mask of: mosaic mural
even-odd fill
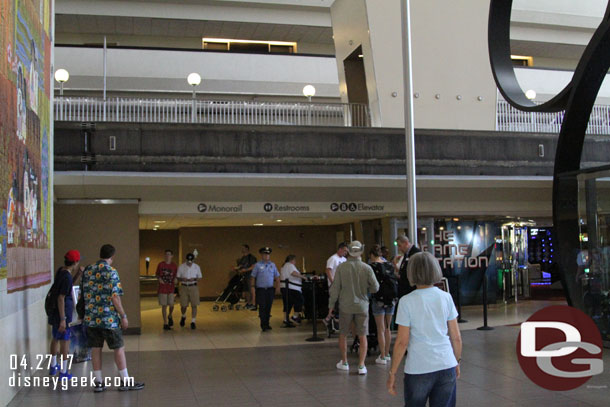
[[[0,280],[6,279],[6,290],[10,293],[47,284],[51,279],[50,237],[51,213],[50,206],[52,202],[49,180],[51,123],[51,92],[52,0],[0,0],[0,168]]]

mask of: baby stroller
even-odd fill
[[[215,301],[212,310],[225,312],[232,309],[239,310],[243,307],[237,303],[240,301],[244,283],[245,275],[240,273],[231,278],[227,286]]]

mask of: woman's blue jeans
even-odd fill
[[[448,369],[424,374],[405,374],[404,379],[404,394],[405,406],[410,407],[425,407],[429,399],[429,407],[455,407],[456,403],[456,367]]]

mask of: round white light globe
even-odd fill
[[[525,96],[530,100],[532,100],[536,98],[537,94],[535,90],[530,89],[525,92]]]
[[[187,78],[187,82],[192,86],[198,86],[201,82],[201,77],[199,74],[195,73],[190,73]]]
[[[57,69],[54,76],[56,81],[62,83],[67,82],[69,78],[69,74],[67,70],[63,69]]]
[[[306,85],[303,89],[303,95],[307,97],[312,97],[315,95],[316,91],[315,87],[312,85]]]

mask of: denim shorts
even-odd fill
[[[386,305],[382,302],[372,300],[372,311],[373,315],[394,315],[395,309],[395,304],[390,305]]]

